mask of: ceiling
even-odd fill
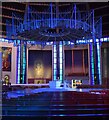
[[[37,8],[37,11],[40,12],[47,12],[43,10],[48,9],[48,6],[51,4],[48,2],[43,3],[41,2],[33,2],[35,3],[31,2],[30,3],[24,2],[3,2],[1,7],[0,8],[2,9],[2,13],[0,15],[2,18],[2,22],[1,20],[0,24],[2,27],[1,32],[0,30],[0,34],[3,36],[6,36],[6,20],[11,21],[12,17],[12,12],[16,12],[19,17],[19,18],[24,19],[24,15],[25,9],[27,4],[29,4],[33,6],[33,8]],[[79,8],[81,12],[84,11],[88,11],[94,9],[95,13],[96,18],[97,17],[101,16],[102,18],[102,32],[103,36],[109,36],[109,4],[108,6],[107,2],[86,2],[88,3],[84,2],[78,2],[76,3]],[[71,8],[72,4],[75,4],[72,2],[73,3],[69,2],[63,3],[64,2],[60,2],[58,3],[59,7],[59,11],[65,11],[63,10],[69,11]],[[53,3],[54,6],[57,3]],[[11,22],[10,23],[11,25]]]

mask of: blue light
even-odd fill
[[[87,43],[87,40],[84,40],[84,43]]]
[[[61,41],[59,47],[59,51],[60,63],[60,81],[62,82],[63,77],[62,72],[63,74],[63,66],[62,68],[63,62],[63,46]],[[69,41],[69,43],[70,43],[70,42]]]
[[[79,42],[77,39],[76,43],[78,44]]]
[[[101,44],[97,43],[97,48],[98,60],[98,67],[99,79],[100,86],[102,83],[101,80],[102,82],[101,77],[101,70],[100,61],[101,63],[100,54],[100,45]]]
[[[57,70],[54,69],[54,77],[53,75],[54,79],[55,81],[56,79],[56,74]]]
[[[66,116],[64,114],[60,114],[59,116]]]
[[[79,43],[82,43],[82,40],[79,40]]]
[[[60,45],[60,50],[59,48],[60,51],[58,52],[62,53],[62,45]]]
[[[104,38],[104,41],[107,41],[107,38]]]
[[[54,64],[54,69],[56,69],[56,64]]]
[[[54,63],[56,63],[56,58],[54,58]]]
[[[60,53],[60,61],[62,61],[62,53]]]
[[[71,45],[74,45],[73,41],[72,43],[71,41]]]
[[[56,57],[56,52],[54,52],[54,60]]]
[[[54,80],[56,80],[56,75],[54,75]]]
[[[103,42],[103,38],[101,38],[100,41]]]
[[[18,49],[18,53],[17,60],[18,58],[17,70],[18,71],[17,76],[17,83],[20,83],[20,48],[21,48],[19,44]],[[20,40],[18,40],[18,43],[20,43]]]
[[[90,57],[91,61],[91,84],[94,85],[94,60],[93,49],[93,45],[90,45],[90,52],[91,56],[90,54],[91,59]]]
[[[92,38],[91,40],[90,38],[90,42],[93,42]]]
[[[62,63],[60,63],[60,68],[62,71]]]
[[[3,38],[0,40],[4,42],[6,40]]]
[[[57,69],[56,65],[57,67],[57,56],[56,45],[54,43],[53,48],[53,80],[56,80]]]
[[[50,45],[50,43],[48,42],[46,42],[46,45]]]
[[[54,42],[50,42],[51,46],[53,43]]]
[[[54,45],[54,52],[56,52],[56,45]]]
[[[70,41],[68,41],[68,45],[70,45]]]
[[[64,80],[63,79],[63,77],[61,73],[60,75],[60,81]]]
[[[99,42],[99,39],[96,39],[96,42]]]

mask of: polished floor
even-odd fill
[[[2,108],[3,120],[34,120],[60,120],[79,120],[83,119],[88,120],[107,120],[109,116],[109,90],[107,89],[85,89],[67,88],[62,87],[58,88],[39,88],[35,89],[27,88],[26,89],[13,91],[7,92],[7,94],[6,98],[3,98],[2,104]]]
[[[45,92],[49,92],[62,91],[71,91],[86,92],[90,92],[96,94],[100,94],[100,92],[98,91],[103,90],[107,90],[109,89],[104,89],[100,88],[96,89],[98,88],[76,88],[64,87],[66,86],[62,87],[55,88],[51,88],[47,87],[50,85],[46,84],[35,84],[37,85],[33,84],[23,84],[25,85],[18,84],[16,85],[17,84],[12,84],[13,88],[15,86],[15,87],[20,86],[23,88],[24,87],[26,87],[26,89],[19,89],[7,92],[7,98],[16,98],[20,96],[31,95],[32,94]],[[31,89],[30,85],[31,86],[35,86],[33,87],[37,86],[37,88],[35,89]],[[95,90],[97,92],[92,92]],[[44,89],[43,87],[44,85]]]

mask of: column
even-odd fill
[[[51,79],[56,80],[60,80],[62,84],[64,77],[64,70],[63,72],[64,66],[64,55],[63,42],[61,41],[57,41],[55,42],[54,42],[52,50],[53,52],[52,51],[53,55],[52,60],[53,58],[52,63],[53,68],[52,66],[53,70],[52,68],[53,73],[52,71],[53,75],[53,78]]]
[[[100,38],[99,41],[95,44],[97,44],[97,63],[98,77],[98,84],[102,85],[102,69],[101,56],[101,47]]]
[[[101,65],[100,50],[100,40],[98,39],[96,39],[95,25],[94,10],[92,12],[92,41],[94,42],[90,43],[90,48],[89,49],[91,57],[90,55],[91,58],[90,67],[91,70],[89,71],[90,73],[90,84],[93,85],[97,84],[101,84],[101,73],[100,68],[101,70]]]
[[[57,78],[57,55],[56,46],[56,42],[53,42],[52,51],[52,80],[56,80]]]
[[[64,66],[65,63],[64,58],[64,51],[63,47],[64,49],[63,45],[63,41],[60,41],[59,46],[59,64],[60,68],[59,66],[59,72],[60,76],[59,76],[61,83],[63,82],[64,78],[64,69],[65,71]]]
[[[93,49],[93,45],[92,44],[88,44],[88,57],[89,71],[89,83],[90,85],[94,85],[94,60],[93,57],[94,59]]]
[[[97,49],[97,45],[96,42],[93,46],[94,59],[93,57],[94,61],[94,84],[99,84],[99,78],[98,65],[98,58]]]
[[[26,48],[27,48],[25,43],[23,42],[25,41],[18,40],[17,43],[18,43],[17,54],[17,83],[20,84],[25,84],[26,82],[26,71],[27,73],[26,68],[27,68],[26,63],[26,58],[27,60],[26,55]]]
[[[101,52],[100,43],[98,42],[94,44],[94,43],[89,44],[88,51],[89,55],[88,59],[89,63],[89,77],[90,85],[100,84],[101,85],[102,84],[101,75]]]

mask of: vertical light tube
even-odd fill
[[[21,48],[20,44],[20,40],[16,41],[18,42],[17,55],[17,84],[20,84],[20,52]]]
[[[91,63],[92,75],[91,74],[92,78],[92,83],[90,84],[94,85],[95,84],[94,75],[96,68],[94,64],[95,63],[95,59],[96,59],[94,55],[96,53],[93,53],[97,51],[93,50],[96,48],[94,48],[96,44],[95,33],[95,27],[94,22],[95,24],[94,17],[94,9],[92,12],[92,31],[93,43],[91,43],[91,50],[90,48],[91,52],[90,50],[91,54]]]
[[[26,60],[25,55],[25,46],[23,44],[23,73],[22,80],[23,78],[23,83],[25,83],[25,70],[26,64],[25,66],[26,62],[25,58]]]
[[[57,56],[56,45],[54,41],[53,46],[53,80],[56,80],[57,68]]]
[[[99,84],[101,85],[102,84],[101,75],[101,55],[100,44],[101,43],[97,42],[97,51],[98,63],[98,68],[99,80]]]
[[[89,75],[90,85],[94,85],[94,57],[93,48],[93,44],[91,44],[93,43],[89,44]]]
[[[27,65],[27,53],[26,55],[27,49],[27,45],[24,45],[24,63],[23,61],[24,65],[24,83],[26,83],[27,74],[26,70],[27,68],[26,63]]]
[[[59,48],[59,62],[60,68],[59,66],[60,70],[60,80],[62,84],[63,78],[63,46],[62,41],[60,41]]]
[[[92,43],[91,48],[91,62],[92,74],[92,85],[94,85],[94,48],[92,47],[94,47]]]

